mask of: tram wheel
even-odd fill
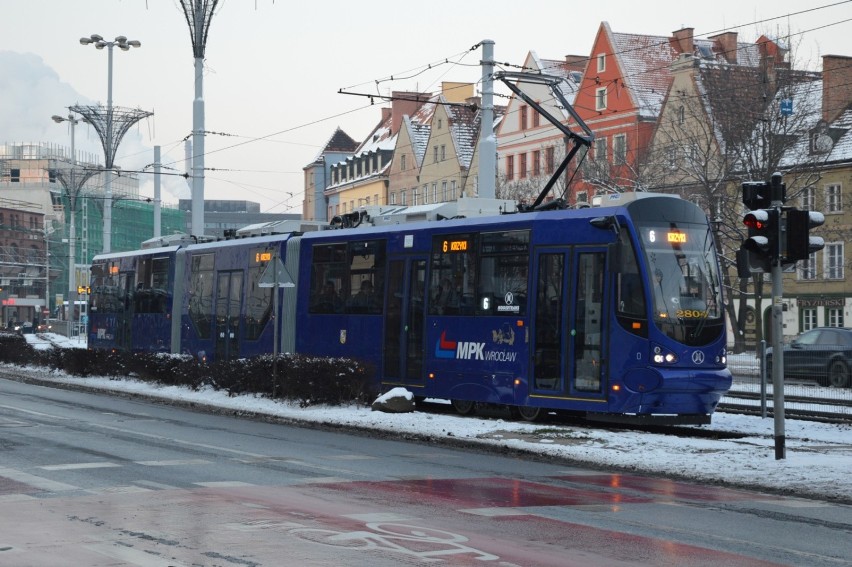
[[[515,413],[522,419],[526,421],[532,422],[536,421],[540,419],[542,415],[542,411],[540,407],[522,406],[515,406],[514,409]]]
[[[452,399],[451,403],[456,412],[461,415],[467,415],[472,414],[475,408],[475,402],[466,400]]]

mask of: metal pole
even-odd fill
[[[273,358],[273,400],[277,387],[277,368],[278,356],[279,334],[279,286],[277,264],[278,266],[278,251],[280,245],[276,245],[272,260],[274,264],[273,271],[274,284],[273,287],[273,313],[274,335]]]
[[[75,176],[76,164],[75,133],[77,121],[69,113],[69,120],[71,128],[71,187],[68,192],[69,196],[70,215],[69,238],[68,288],[69,292],[68,296],[70,308],[69,321],[69,337],[74,337],[74,311],[77,299],[76,274],[76,211],[77,189]]]
[[[191,234],[198,236],[204,235],[204,161],[205,146],[204,142],[205,112],[203,96],[203,57],[195,56],[195,95],[193,103],[193,154],[192,169],[193,173],[192,186],[192,193]],[[201,35],[204,28],[204,13],[200,1],[196,1],[194,29],[197,35],[196,42],[204,43]]]
[[[494,118],[493,103],[494,41],[488,39],[481,41],[483,50],[482,71],[482,115],[480,129],[478,188],[479,197],[486,198],[495,198],[496,155],[497,151],[496,138],[493,131]]]
[[[106,46],[108,50],[108,86],[107,109],[107,123],[106,134],[107,140],[106,147],[109,148],[106,157],[107,161],[106,166],[105,193],[103,218],[104,222],[103,233],[103,252],[107,253],[111,252],[112,210],[112,157],[108,154],[112,153],[113,117],[112,92],[113,52],[114,42],[107,42]]]
[[[161,237],[161,147],[157,144],[154,148],[154,197],[153,220],[154,224],[153,237]]]
[[[773,403],[775,454],[776,460],[784,459],[786,455],[785,440],[785,420],[783,372],[783,345],[782,341],[783,325],[782,319],[783,313],[783,295],[781,251],[782,244],[781,219],[783,200],[781,192],[781,175],[777,173],[772,176],[772,197],[771,205],[776,211],[777,248],[773,253],[771,270],[772,284],[772,334],[773,362],[772,366],[773,376]]]

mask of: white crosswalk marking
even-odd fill
[[[19,482],[27,484],[38,489],[55,492],[60,491],[67,491],[78,490],[79,487],[72,485],[55,481],[27,473],[14,469],[4,467],[0,467],[0,476]]]

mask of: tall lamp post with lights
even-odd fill
[[[102,111],[100,107],[86,106],[80,106],[70,107],[73,111],[82,114],[85,120],[94,126],[100,137],[104,149],[106,174],[105,185],[105,198],[103,210],[103,252],[108,254],[111,250],[112,212],[112,172],[116,152],[122,138],[131,125],[152,113],[139,110],[122,109],[117,111],[113,107],[112,96],[113,48],[118,47],[123,51],[129,51],[131,47],[141,47],[141,42],[134,40],[129,40],[124,36],[118,36],[112,41],[105,41],[101,35],[93,34],[91,36],[80,38],[80,44],[85,45],[93,44],[99,50],[106,47],[108,52],[108,91],[106,113]]]

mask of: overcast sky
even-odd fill
[[[653,11],[634,1],[614,0],[578,8],[577,3],[555,0],[477,2],[434,0],[425,4],[378,0],[364,5],[341,1],[297,2],[278,0],[222,0],[211,24],[207,45],[204,84],[207,129],[206,150],[206,198],[257,200],[264,212],[301,212],[304,165],[310,163],[338,125],[358,141],[367,136],[380,117],[380,102],[372,107],[368,98],[338,94],[339,89],[360,93],[387,93],[393,90],[438,91],[442,80],[479,82],[481,49],[470,49],[484,38],[495,40],[495,60],[519,66],[530,49],[547,59],[558,59],[567,54],[589,55],[600,22],[607,21],[615,32],[668,36],[681,27],[693,27],[697,37],[737,30],[741,41],[753,41],[762,33],[772,37],[791,33],[801,65],[819,69],[821,54],[852,55],[852,1],[818,0],[814,5],[797,1],[718,0],[710,2],[655,1]],[[79,38],[97,33],[110,40],[120,35],[142,42],[142,48],[113,52],[113,105],[153,111],[154,115],[129,131],[117,153],[116,164],[126,170],[141,168],[153,161],[153,146],[161,145],[164,164],[183,171],[184,140],[192,131],[193,59],[189,30],[178,0],[0,0],[0,142],[49,142],[71,146],[68,127],[50,121],[51,114],[68,115],[68,105],[107,103],[108,52],[80,45]],[[103,159],[99,141],[90,126],[77,127],[77,149],[89,151]],[[173,176],[165,183],[163,198],[168,204],[190,196],[185,180]],[[143,194],[152,195],[151,177],[143,177]]]

